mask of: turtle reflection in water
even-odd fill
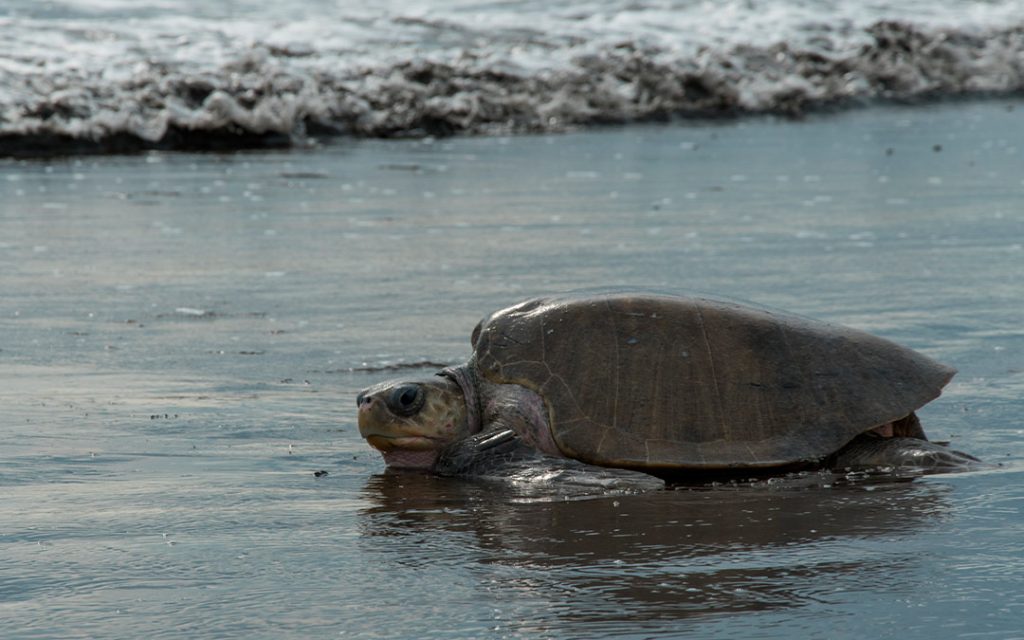
[[[883,467],[904,468],[926,473],[970,469],[979,460],[928,440],[914,411],[939,395],[956,371],[912,350],[863,332],[783,313],[712,299],[663,295],[615,293],[536,298],[499,311],[480,321],[472,335],[473,354],[465,365],[445,369],[429,379],[385,382],[362,391],[357,397],[359,432],[382,454],[389,467],[429,469],[444,475],[496,475],[527,470],[588,475],[612,485],[639,472],[664,478],[693,479],[816,468],[866,470]]]

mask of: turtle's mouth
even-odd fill
[[[364,437],[372,447],[382,452],[386,452],[398,450],[425,451],[438,449],[440,445],[439,439],[426,436],[412,435],[397,436],[380,434],[371,434]]]

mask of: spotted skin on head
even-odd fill
[[[440,450],[453,442],[469,435],[466,416],[466,405],[460,388],[452,381],[438,376],[427,380],[413,381],[390,381],[376,385],[360,393],[357,399],[359,431],[369,444],[381,452],[388,466],[402,468],[432,468]]]

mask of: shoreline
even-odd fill
[[[79,137],[54,132],[17,134],[0,132],[0,162],[100,156],[137,155],[149,152],[222,153],[262,151],[305,151],[329,147],[355,140],[407,140],[467,138],[572,134],[616,128],[656,124],[690,127],[706,124],[718,125],[768,118],[799,122],[807,119],[837,116],[860,110],[894,108],[923,109],[961,104],[1006,102],[1005,108],[1011,111],[1024,104],[1024,88],[1005,92],[976,92],[951,95],[928,95],[900,98],[846,98],[818,104],[802,105],[796,110],[783,107],[765,110],[712,110],[673,114],[652,114],[638,119],[604,120],[570,125],[562,128],[527,130],[458,130],[441,122],[396,133],[361,134],[339,128],[326,127],[311,121],[303,124],[308,133],[298,136],[276,131],[255,132],[230,123],[223,128],[190,130],[173,126],[159,140],[149,140],[127,132],[116,132],[101,138]]]

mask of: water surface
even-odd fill
[[[1021,102],[987,102],[912,108],[879,108],[795,122],[764,119],[682,126],[646,126],[547,136],[344,142],[310,151],[224,155],[168,154],[0,163],[0,539],[0,635],[7,638],[549,637],[553,638],[794,637],[1013,638],[1024,628],[1021,398],[1024,393],[1024,133]],[[414,375],[466,359],[470,331],[481,315],[523,297],[576,287],[631,286],[713,292],[867,329],[920,350],[961,370],[943,396],[920,412],[930,435],[1004,466],[995,471],[882,483],[838,482],[822,477],[565,501],[500,485],[388,473],[355,430],[354,394],[399,366],[424,364]]]

